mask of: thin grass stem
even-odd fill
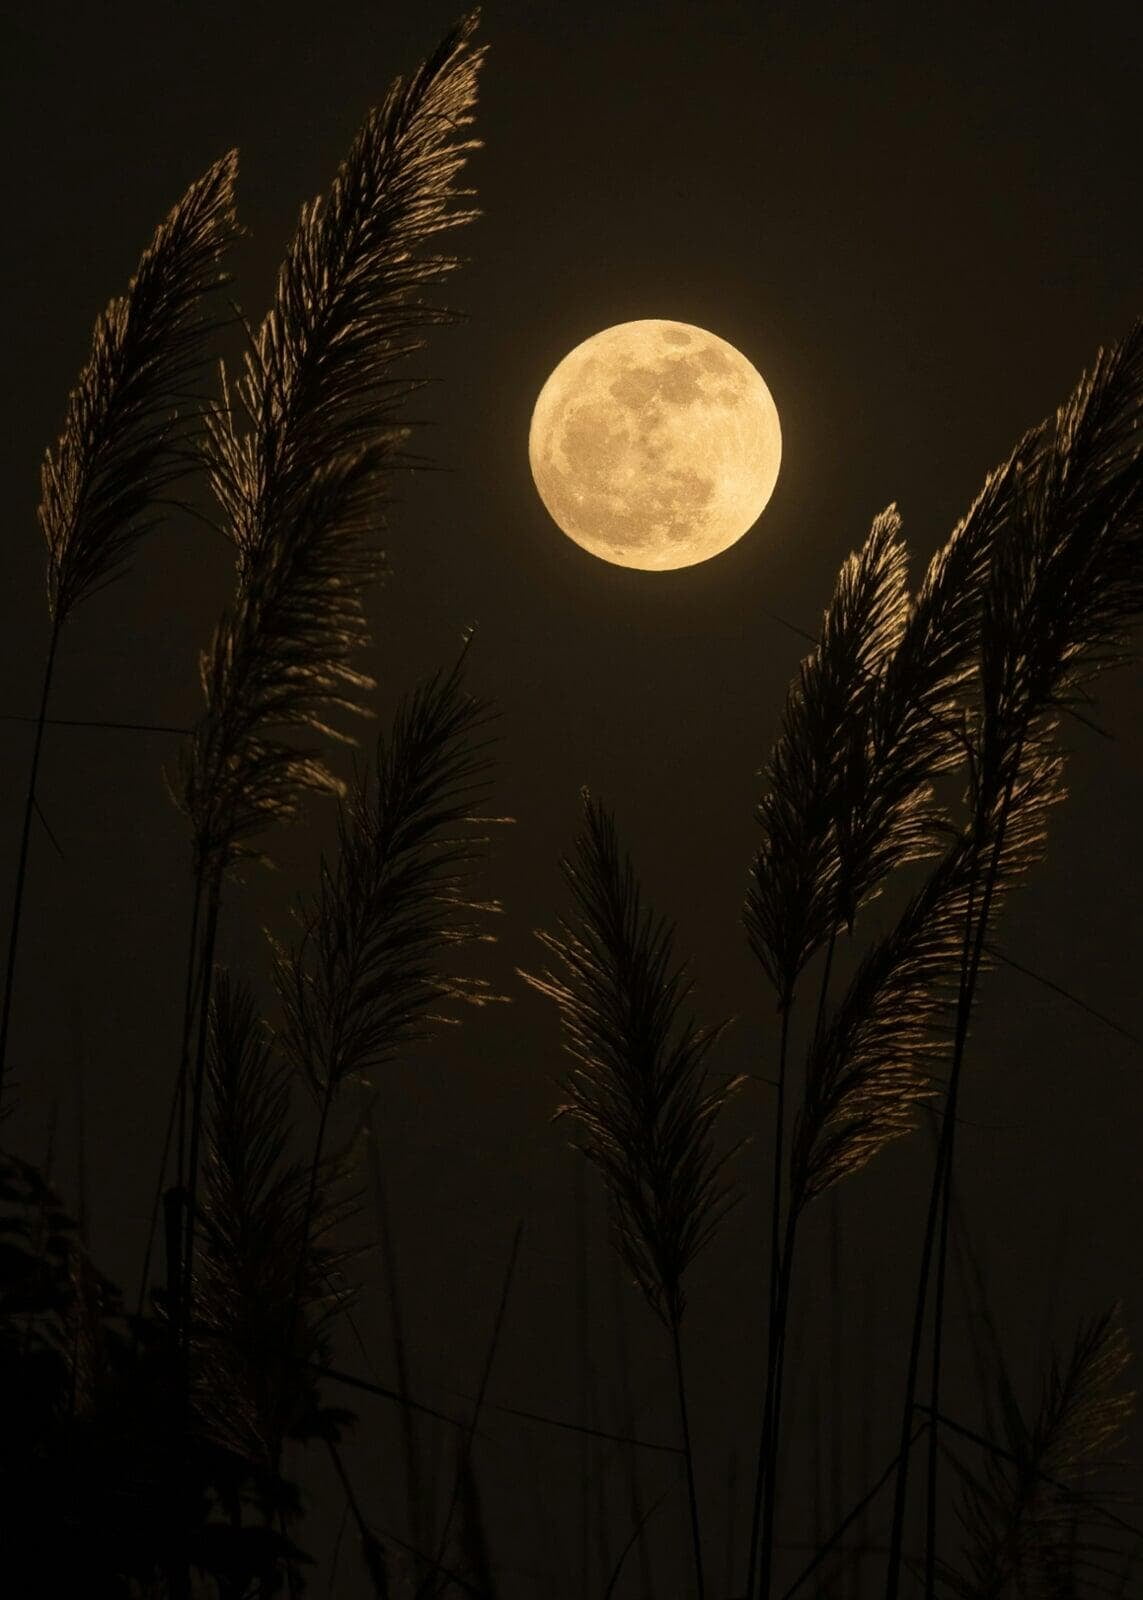
[[[639,1518],[636,1525],[622,1549],[612,1571],[602,1600],[612,1600],[617,1585],[626,1559],[636,1541],[643,1541],[647,1524],[666,1497],[665,1490]]]
[[[43,740],[47,708],[62,619],[58,615],[54,618],[47,652],[28,783],[10,922],[2,1015],[0,1013],[0,1110],[2,1110],[7,1048],[24,889],[26,880],[32,819],[35,807],[35,791]]]
[[[299,1313],[303,1278],[309,1252],[309,1239],[314,1213],[320,1167],[329,1115],[337,1083],[335,1076],[331,1074],[327,1081],[322,1101],[307,1185],[307,1193],[300,1235],[299,1247],[287,1320],[286,1350],[292,1352]]]
[[[433,1542],[434,1532],[431,1523],[431,1507],[426,1505],[422,1488],[420,1462],[412,1408],[408,1403],[411,1391],[407,1344],[392,1222],[386,1189],[380,1134],[375,1114],[377,1094],[368,1103],[363,1120],[368,1143],[367,1150],[377,1220],[381,1271],[385,1282],[390,1331],[397,1374],[397,1392],[401,1396],[400,1421],[405,1467],[405,1480],[408,1523],[412,1542],[420,1549]]]
[[[767,1419],[775,1358],[775,1334],[781,1247],[780,1223],[786,1068],[788,1052],[791,1000],[782,1005],[773,1170],[770,1273],[768,1305],[768,1347],[766,1392],[763,1404],[763,1420],[760,1430],[751,1527],[749,1564],[746,1594],[753,1600],[757,1571],[757,1554],[760,1534],[766,1454]]]
[[[974,859],[969,885],[965,929],[965,948],[957,1008],[953,1054],[942,1122],[941,1137],[930,1193],[918,1286],[902,1420],[902,1440],[908,1436],[915,1404],[920,1351],[929,1279],[937,1237],[938,1220],[946,1183],[951,1181],[949,1158],[954,1138],[956,1105],[970,1012],[984,944],[1015,781],[1014,776],[1006,784],[979,911],[974,906],[978,862]],[[899,1584],[907,1487],[909,1452],[903,1446],[898,1465],[885,1600],[896,1600]],[[940,1348],[939,1335],[934,1325],[934,1385]],[[1013,773],[1019,770],[1020,752],[1018,748]],[[978,801],[978,820],[984,812],[983,804]],[[942,1280],[945,1257],[941,1258],[939,1276]],[[933,1459],[931,1446],[929,1461],[932,1471]],[[943,1237],[947,1250],[947,1229]]]
[[[762,1513],[761,1545],[757,1579],[759,1600],[770,1600],[774,1541],[774,1519],[776,1503],[776,1484],[784,1356],[794,1249],[799,1211],[792,1204],[788,1211],[782,1256],[781,1273],[776,1310],[773,1373],[772,1381],[768,1387],[768,1414],[764,1427],[766,1442],[766,1465]]]
[[[897,1454],[888,1464],[874,1485],[855,1504],[827,1541],[819,1548],[810,1562],[795,1581],[784,1593],[780,1600],[790,1600],[813,1573],[825,1560],[857,1518],[862,1515],[898,1466],[900,1458]],[[910,1448],[930,1426],[925,1420],[913,1432],[908,1442]]]
[[[682,1359],[679,1321],[674,1317],[671,1327],[675,1374],[686,1467],[695,1574],[697,1600],[704,1600],[705,1594],[700,1523],[694,1473],[694,1464]]]
[[[928,1467],[926,1513],[925,1573],[926,1600],[935,1600],[936,1570],[938,1460],[942,1334],[945,1297],[945,1278],[944,1265],[948,1246],[956,1117],[948,1117],[948,1136],[944,1148],[944,1164],[942,1176],[942,1196],[932,1336],[933,1341],[930,1392],[930,1418],[932,1422],[928,1439]]]
[[[830,1455],[829,1484],[829,1516],[835,1526],[841,1519],[844,1489],[843,1452],[843,1397],[841,1287],[842,1230],[839,1186],[834,1186],[829,1193],[829,1337],[830,1417],[828,1434]],[[841,1594],[845,1590],[844,1580],[841,1585]]]
[[[49,726],[63,726],[132,731],[161,732],[186,736],[192,730],[183,726],[130,722],[108,719],[90,719],[47,717],[42,720]],[[28,723],[37,723],[40,719],[34,716],[11,713],[0,713],[0,720],[14,721]]]
[[[142,1319],[151,1262],[172,1138],[177,1114],[179,1131],[175,1192],[180,1194],[182,1187],[185,1153],[185,1132],[186,1086],[191,1020],[194,1007],[198,926],[201,909],[201,881],[196,878],[188,946],[184,1008],[180,1047],[180,1062],[172,1096],[155,1185],[147,1238],[140,1278],[135,1318]],[[173,1307],[168,1307],[168,1313],[178,1326]],[[138,1325],[135,1340],[136,1353],[138,1349]]]
[[[935,1585],[939,1403],[944,1297],[949,1231],[949,1210],[953,1179],[957,1097],[973,998],[978,977],[1008,819],[1023,747],[1022,736],[1016,745],[1013,773],[1006,785],[978,918],[973,928],[972,893],[969,897],[968,926],[972,928],[972,946],[968,970],[964,973],[958,1005],[953,1055],[937,1179],[943,1190],[934,1310],[932,1374],[931,1385],[932,1428],[929,1441],[929,1470],[926,1542],[926,1600],[934,1600]]]
[[[465,1428],[458,1449],[458,1466],[433,1564],[434,1571],[441,1571],[462,1486],[471,1473],[473,1441],[477,1431],[494,1360],[499,1343],[516,1268],[524,1223],[521,1217],[517,1223],[481,1377],[471,1419]],[[416,1590],[416,1600],[422,1600],[427,1592],[427,1579]]]
[[[183,1183],[186,1194],[185,1242],[182,1266],[181,1342],[188,1379],[193,1307],[193,1263],[197,1205],[198,1176],[205,1083],[205,1075],[213,968],[221,895],[221,867],[215,869],[208,891],[207,914],[201,968],[201,989],[195,1077],[191,1108],[188,1161]]]

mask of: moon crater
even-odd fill
[[[617,564],[651,570],[681,567],[711,558],[739,539],[757,519],[772,493],[780,462],[781,438],[776,408],[766,384],[748,360],[718,336],[688,324],[650,319],[607,328],[573,349],[553,371],[536,401],[529,437],[529,457],[536,488],[553,519],[569,537],[596,556]]]

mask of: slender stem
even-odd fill
[[[375,1539],[365,1520],[341,1456],[333,1439],[327,1437],[327,1447],[346,1498],[346,1512],[351,1513],[363,1544]],[[342,1528],[346,1518],[343,1514]],[[341,1536],[339,1531],[338,1541],[339,1545]]]
[[[209,886],[206,929],[204,938],[196,1063],[191,1112],[188,1163],[184,1183],[186,1194],[186,1220],[183,1268],[182,1321],[184,1362],[188,1364],[191,1340],[194,1240],[197,1217],[198,1176],[209,1025],[209,1007],[212,989],[213,967],[221,894],[221,869],[215,869]]]
[[[903,1542],[909,1456],[908,1441],[912,1424],[929,1275],[936,1241],[938,1216],[946,1181],[952,1181],[948,1163],[952,1143],[959,1084],[974,991],[986,934],[1014,781],[1009,780],[1004,794],[979,911],[975,914],[976,860],[970,878],[966,919],[965,954],[962,963],[953,1053],[940,1142],[932,1182],[925,1229],[904,1402],[902,1410],[901,1447],[897,1471],[885,1600],[897,1600]],[[977,804],[975,824],[978,829],[989,810],[986,801]],[[1013,771],[1019,771],[1020,750],[1018,746]]]
[[[190,733],[192,729],[171,725],[128,722],[104,719],[82,719],[48,717],[41,719],[49,726],[65,726],[136,731],[161,732],[184,735]],[[8,720],[28,723],[40,720],[35,717],[19,714],[0,713],[0,720]]]
[[[317,1185],[328,1119],[337,1080],[331,1063],[322,1100],[319,1122],[311,1164],[297,1260],[287,1322],[285,1347],[287,1362],[292,1362],[293,1347],[300,1307],[302,1283],[308,1252],[309,1236],[316,1199]],[[284,1439],[280,1435],[272,1442],[272,1470],[275,1477],[280,1473]],[[263,1584],[262,1595],[267,1596],[274,1592],[268,1585],[274,1580],[272,1573]],[[293,1594],[293,1576],[288,1566],[286,1574],[288,1593]],[[283,1511],[280,1515],[283,1539],[286,1531]]]
[[[763,1405],[763,1418],[759,1438],[751,1528],[747,1586],[746,1593],[748,1600],[753,1600],[757,1573],[757,1556],[760,1533],[764,1477],[767,1452],[767,1423],[776,1353],[776,1313],[780,1267],[780,1219],[783,1154],[785,1086],[792,994],[786,994],[781,1003],[781,1025],[773,1170],[768,1315],[768,1347],[766,1389]]]
[[[201,966],[201,995],[195,1081],[187,1171],[180,1175],[181,1198],[185,1207],[182,1260],[178,1262],[180,1284],[175,1327],[181,1383],[182,1462],[184,1473],[190,1469],[191,1357],[193,1309],[193,1257],[197,1202],[198,1167],[213,961],[221,893],[221,870],[215,872],[210,885]],[[176,1558],[171,1576],[172,1600],[189,1600],[191,1589],[189,1557]],[[185,1083],[185,1066],[189,1060],[189,1026],[185,1025],[180,1073]],[[182,1503],[189,1506],[189,1482],[183,1486]],[[200,890],[196,884],[196,918]],[[184,1085],[180,1082],[175,1089],[180,1096]],[[189,1012],[183,1023],[189,1024]],[[193,939],[191,962],[194,958]]]
[[[672,1317],[671,1328],[677,1390],[686,1464],[695,1572],[697,1600],[704,1600],[705,1595],[699,1515],[695,1483],[693,1455],[685,1389],[678,1315]]]
[[[943,1192],[934,1305],[932,1360],[930,1392],[930,1413],[932,1420],[928,1441],[928,1466],[925,1564],[926,1600],[934,1600],[936,1580],[937,1504],[939,1421],[942,1334],[945,1292],[945,1264],[949,1231],[955,1134],[955,1118],[950,1118],[942,1182]]]
[[[931,1390],[932,1428],[929,1441],[926,1543],[926,1600],[935,1600],[935,1582],[939,1408],[942,1333],[956,1126],[956,1101],[972,1003],[979,972],[1003,846],[1023,744],[1022,736],[1016,743],[1012,772],[1005,786],[978,917],[972,926],[972,907],[970,898],[969,923],[972,930],[972,947],[968,962],[963,964],[946,1119],[942,1142],[942,1211],[936,1269]]]
[[[820,1372],[814,1371],[810,1386],[810,1432],[813,1440],[810,1455],[807,1491],[811,1508],[811,1548],[820,1548],[824,1538],[824,1522],[822,1464],[822,1413]],[[833,1600],[832,1592],[824,1577],[820,1586],[821,1600]]]
[[[830,1374],[830,1483],[831,1497],[830,1514],[835,1523],[840,1519],[842,1498],[841,1459],[841,1407],[840,1234],[840,1205],[838,1189],[834,1184],[829,1193]],[[822,1035],[837,935],[836,923],[830,933],[822,975],[814,1032],[813,1048],[815,1055]]]
[[[871,1470],[873,1419],[877,1409],[875,1339],[876,1278],[871,1266],[864,1273],[862,1304],[862,1367],[863,1375],[861,1420],[859,1432],[860,1467],[859,1481],[867,1481]],[[868,1501],[861,1508],[861,1520],[857,1532],[857,1553],[853,1566],[850,1600],[864,1600],[863,1567],[872,1540]]]
[[[936,1214],[940,1196],[943,1165],[944,1136],[951,1121],[946,1108],[946,1115],[934,1170],[923,1242],[902,1414],[903,1420],[901,1445],[896,1460],[896,1476],[893,1517],[886,1587],[886,1600],[896,1600],[903,1537],[907,1482],[907,1468],[910,1449],[914,1406],[930,1266],[934,1240]]]
[[[386,1190],[380,1131],[375,1113],[378,1095],[374,1094],[367,1104],[363,1120],[368,1142],[367,1147],[377,1220],[381,1270],[386,1286],[392,1344],[397,1377],[397,1391],[401,1398],[400,1418],[404,1456],[408,1525],[413,1544],[419,1548],[432,1541],[433,1529],[425,1527],[426,1505],[421,1483],[421,1468],[412,1408],[408,1403],[412,1390],[395,1246]]]
[[[363,1517],[339,1451],[333,1440],[327,1438],[326,1445],[363,1541],[370,1540],[381,1543],[371,1532]],[[483,1593],[461,1576],[436,1561],[435,1570],[452,1585],[465,1594],[474,1596],[476,1600],[484,1600]],[[391,1533],[384,1536],[391,1543],[423,1560],[432,1559]]]
[[[302,1283],[308,1254],[309,1238],[315,1205],[319,1172],[328,1120],[333,1098],[335,1080],[332,1071],[325,1086],[308,1183],[306,1202],[287,1324],[286,1352],[290,1359],[300,1310]]]
[[[771,1431],[771,1422],[778,1410],[776,1395],[784,1350],[788,1286],[792,1262],[785,1260],[780,1244],[781,1183],[783,1167],[784,1113],[786,1072],[793,993],[791,988],[780,1001],[782,1020],[779,1060],[778,1097],[775,1138],[774,1177],[772,1196],[768,1358],[763,1420],[760,1434],[751,1533],[747,1596],[753,1600],[759,1578],[760,1539],[763,1543],[764,1503],[773,1504],[772,1480],[777,1467],[777,1430]],[[814,1025],[814,1043],[819,1039],[824,1023],[825,1009],[838,931],[834,925],[827,944]],[[787,1216],[787,1248],[792,1249],[794,1234],[794,1210]],[[769,1574],[763,1580],[768,1591]]]
[[[136,1317],[142,1318],[160,1206],[163,1202],[164,1183],[176,1113],[179,1117],[179,1143],[175,1185],[171,1192],[174,1202],[180,1205],[185,1197],[182,1187],[185,1156],[185,1117],[190,1033],[196,987],[196,964],[198,929],[201,906],[201,878],[196,876],[187,959],[184,1013],[180,1045],[180,1062],[171,1102],[154,1192],[147,1241],[140,1278]],[[176,1326],[180,1326],[176,1308],[168,1308]],[[136,1328],[136,1352],[138,1335]]]
[[[898,1465],[899,1457],[895,1456],[888,1464],[875,1484],[852,1508],[843,1522],[838,1525],[828,1540],[816,1552],[813,1558],[796,1580],[784,1593],[781,1600],[790,1600],[834,1548],[851,1525],[867,1508]],[[913,1433],[910,1439],[910,1445],[920,1438],[928,1425],[925,1421]]]
[[[22,905],[27,869],[31,826],[35,805],[35,789],[41,752],[50,689],[61,624],[57,616],[53,622],[45,664],[40,704],[29,774],[9,933],[3,1006],[0,1016],[0,1102],[2,1102],[8,1037]]]
[[[576,1339],[578,1360],[579,1420],[581,1427],[579,1458],[579,1560],[581,1593],[588,1594],[591,1586],[590,1508],[588,1490],[594,1464],[592,1442],[589,1430],[593,1425],[588,1404],[592,1378],[590,1339],[587,1208],[587,1167],[585,1162],[576,1162],[574,1182],[576,1273]]]
[[[785,1096],[792,996],[782,1006],[773,1170],[771,1232],[771,1245],[768,1314],[772,1328],[777,1301],[781,1259],[781,1203],[784,1149]]]
[[[440,1570],[448,1545],[452,1526],[463,1484],[470,1474],[474,1442],[484,1405],[494,1359],[498,1347],[517,1262],[524,1223],[521,1217],[517,1223],[488,1347],[471,1416],[458,1441],[457,1466],[441,1532],[437,1543],[434,1569]],[[427,1580],[417,1588],[415,1600],[422,1600],[427,1592]]]
[[[835,1185],[829,1190],[829,1272],[830,1306],[829,1340],[830,1346],[830,1422],[829,1426],[830,1474],[829,1518],[835,1526],[841,1520],[844,1494],[843,1449],[843,1379],[841,1273],[841,1220],[839,1186]],[[845,1581],[839,1579],[843,1593]]]
[[[758,1580],[760,1600],[769,1600],[771,1590],[778,1445],[780,1435],[781,1405],[786,1329],[790,1299],[790,1285],[799,1208],[793,1199],[788,1210],[776,1315],[776,1356],[768,1400],[769,1415],[764,1430],[767,1442],[767,1454]]]

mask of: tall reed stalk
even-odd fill
[[[669,1336],[686,1468],[696,1594],[705,1595],[701,1530],[681,1340],[685,1272],[736,1198],[720,1175],[728,1155],[715,1156],[711,1139],[718,1112],[745,1079],[736,1076],[719,1090],[705,1090],[705,1058],[726,1024],[703,1028],[680,1014],[693,986],[673,963],[673,928],[645,908],[630,859],[621,855],[612,817],[584,791],[584,826],[573,857],[560,863],[575,907],[557,934],[536,934],[561,971],[520,976],[557,1003],[566,1047],[577,1064],[561,1083],[568,1100],[555,1115],[572,1117],[583,1137],[577,1148],[600,1170],[609,1193],[614,1244]]]
[[[161,519],[161,509],[171,503],[166,492],[196,465],[194,444],[202,407],[193,389],[215,321],[204,314],[208,298],[229,280],[220,271],[220,261],[237,234],[233,198],[238,156],[231,150],[192,184],[154,233],[123,296],[113,299],[95,322],[90,355],[68,399],[63,431],[42,462],[38,519],[48,547],[47,593],[51,623],[26,794],[9,928],[0,1029],[0,1100],[2,1104],[18,945],[39,768],[51,686],[62,630],[81,602],[122,575],[137,544]]]
[[[1055,797],[1057,773],[1052,759],[1030,749],[1025,771],[1013,776],[1022,815],[1016,832],[997,826],[997,791],[973,827],[953,828],[933,801],[933,779],[962,764],[976,784],[979,766],[966,716],[995,541],[1018,513],[1026,483],[1048,454],[1044,428],[1030,430],[988,480],[967,516],[932,562],[915,599],[907,598],[898,520],[892,508],[876,520],[864,549],[844,566],[814,654],[803,663],[768,770],[770,789],[757,810],[764,840],[752,867],[745,914],[750,943],[775,990],[783,1019],[774,1168],[769,1343],[747,1593],[769,1595],[784,1330],[798,1212],[813,1198],[870,1159],[886,1140],[912,1130],[914,1106],[930,1092],[928,1069],[936,1048],[933,1032],[961,997],[966,951],[981,959],[966,931],[966,918],[983,893],[990,906],[1036,855],[1044,809]],[[868,952],[827,1022],[823,980],[791,1153],[785,1229],[780,1224],[789,1021],[797,980],[813,954],[823,950],[827,974],[838,928],[852,928],[857,909],[895,868],[940,852],[944,856],[890,933]],[[903,1425],[898,1482],[908,1461],[911,1413]]]
[[[977,599],[978,702],[966,719],[970,816],[955,845],[970,864],[969,890],[963,912],[955,1032],[941,1140],[933,1177],[923,1243],[902,1421],[902,1440],[911,1428],[929,1276],[935,1259],[937,1273],[932,1396],[939,1397],[942,1314],[948,1235],[946,1187],[950,1182],[957,1101],[972,1005],[993,918],[1003,894],[1043,852],[1049,806],[1062,796],[1058,714],[1091,702],[1084,685],[1125,656],[1125,632],[1143,610],[1143,475],[1140,464],[1143,399],[1143,323],[1136,323],[1125,339],[1101,352],[1055,417],[1036,431],[1037,447],[1013,475],[1008,503],[984,536],[989,558]],[[898,1591],[909,1457],[904,1453],[897,1475],[886,1600]],[[935,1589],[936,1452],[930,1444],[926,1586]]]
[[[307,204],[279,275],[274,304],[251,340],[238,378],[222,373],[222,400],[209,411],[206,466],[237,560],[237,593],[200,664],[206,709],[181,756],[172,794],[191,822],[196,890],[210,907],[202,954],[201,1014],[208,1009],[222,881],[255,852],[247,842],[270,825],[294,820],[305,791],[345,794],[319,748],[299,749],[278,731],[300,727],[351,743],[325,720],[333,707],[362,713],[361,694],[374,683],[348,663],[370,641],[363,597],[384,566],[376,529],[387,475],[410,460],[400,452],[409,430],[394,420],[402,402],[421,384],[393,378],[394,365],[421,347],[420,330],[455,318],[419,296],[458,264],[453,257],[425,253],[428,240],[476,214],[456,207],[456,177],[478,141],[466,138],[483,51],[472,47],[475,13],[460,23],[406,83],[398,79],[362,126],[327,196]],[[189,1119],[188,1170],[179,1176],[187,1194],[184,1319],[189,1319],[206,1033],[200,1025]],[[184,1034],[180,1083],[185,1083],[191,1040]]]
[[[756,813],[764,835],[752,865],[744,915],[750,944],[776,994],[781,1023],[777,1111],[773,1157],[768,1352],[752,1516],[747,1594],[769,1593],[783,1355],[797,1219],[792,1179],[784,1229],[781,1222],[785,1147],[785,1108],[791,1017],[799,979],[816,952],[825,952],[813,1033],[815,1049],[822,1035],[837,929],[851,925],[858,906],[890,866],[924,852],[925,836],[918,809],[929,785],[897,717],[895,726],[879,704],[880,723],[873,716],[885,661],[901,635],[905,613],[905,554],[894,507],[875,520],[864,547],[844,565],[814,653],[806,659],[787,701],[782,730],[766,771],[771,784]],[[878,792],[870,796],[875,738],[883,745]]]

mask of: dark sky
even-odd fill
[[[383,1091],[391,1186],[423,1399],[456,1410],[473,1391],[516,1218],[525,1217],[523,1256],[489,1399],[575,1419],[582,1415],[576,1301],[575,1156],[549,1122],[561,1060],[555,1013],[512,974],[540,957],[531,933],[564,906],[556,858],[573,840],[583,783],[614,807],[653,905],[676,919],[704,1017],[736,1015],[716,1070],[773,1071],[773,1009],[739,923],[759,778],[803,644],[770,613],[814,631],[839,565],[888,501],[899,503],[917,574],[1019,434],[1062,401],[1100,344],[1122,335],[1139,309],[1138,97],[1141,23],[1136,8],[893,4],[490,4],[473,176],[484,216],[452,241],[470,260],[444,294],[469,320],[434,334],[416,370],[441,381],[419,398],[422,449],[447,470],[406,479],[387,540],[393,575],[371,605],[379,710],[455,652],[464,625],[479,622],[470,682],[504,711],[495,808],[511,814],[485,880],[506,908],[481,972],[514,996],[394,1069]],[[437,42],[457,13],[434,0],[408,6],[121,2],[8,9],[3,34],[8,240],[3,256],[6,383],[0,711],[34,712],[48,631],[37,473],[103,304],[123,289],[153,228],[195,176],[232,144],[240,149],[237,299],[259,320],[302,201],[325,188],[366,109]],[[59,1101],[61,1186],[75,1202],[78,1042],[86,1108],[92,1244],[104,1271],[133,1287],[175,1061],[190,883],[185,829],[161,785],[169,736],[57,728],[48,737],[38,795],[65,857],[34,835],[11,1052],[24,1094],[11,1139],[28,1155],[42,1150],[50,1102]],[[960,1192],[1024,1393],[1034,1400],[1042,1329],[1066,1341],[1078,1319],[1123,1294],[1133,1342],[1143,1343],[1139,1256],[1140,1048],[1043,987],[1009,970],[987,983],[965,1090]],[[600,563],[559,534],[533,491],[525,448],[532,403],[551,368],[578,342],[610,324],[654,315],[703,325],[741,349],[766,377],[783,421],[783,472],[760,524],[722,556],[689,570],[646,574]],[[1113,740],[1068,726],[1070,799],[1054,818],[1049,857],[1002,924],[1004,949],[1138,1035],[1143,773],[1138,669],[1102,680],[1099,716]],[[149,538],[126,579],[83,606],[65,632],[53,695],[56,716],[189,724],[199,710],[196,658],[232,588],[226,547],[186,519]],[[754,1084],[727,1123],[757,1141],[738,1163],[748,1197],[693,1274],[687,1331],[716,1591],[732,1503],[742,1528],[762,1361],[761,1307],[771,1102]],[[925,1135],[889,1152],[842,1193],[847,1498],[859,1491],[863,1395],[877,1468],[889,1457],[930,1167]],[[523,1572],[505,1594],[579,1594],[578,1440],[490,1414],[483,1454],[497,1555]],[[262,923],[277,927],[332,836],[331,810],[314,804],[306,824],[270,843],[283,871],[256,875],[227,901],[222,954],[266,986]],[[806,1350],[793,1396],[789,1539],[811,1537],[806,1447],[826,1323],[824,1227],[808,1227],[798,1309]],[[595,1175],[588,1184],[591,1351],[599,1424],[613,1428],[617,1366],[612,1272]],[[639,1432],[674,1438],[666,1344],[633,1290],[623,1289]],[[13,873],[31,729],[5,723],[0,829]],[[388,1481],[388,1421],[362,1410],[361,1485]],[[627,1535],[622,1476],[602,1458],[612,1555]],[[952,1393],[972,1405],[960,1301],[950,1317]],[[366,1295],[360,1321],[382,1382],[393,1373],[375,1297]],[[676,1484],[657,1520],[668,1562],[684,1507]],[[674,1482],[661,1457],[647,1458],[645,1493]],[[732,1449],[743,1463],[736,1497],[726,1490]]]

